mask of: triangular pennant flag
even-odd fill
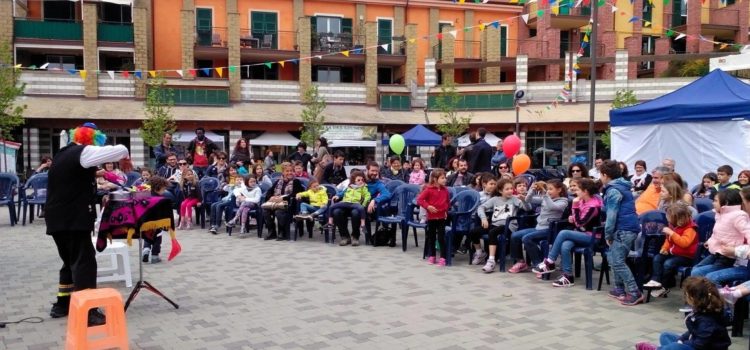
[[[202,73],[206,76],[210,76],[211,72],[211,68],[201,68]]]
[[[300,59],[291,59],[288,61],[294,64],[297,64],[299,60]]]
[[[76,75],[77,73],[78,72],[74,69],[68,69],[67,72],[72,75]]]
[[[618,9],[616,6],[612,5],[611,7],[612,9],[612,13],[616,13]]]
[[[669,37],[675,36],[674,35],[674,31],[670,29],[669,28],[666,32],[666,36]]]
[[[629,20],[628,22],[631,23],[633,23],[639,20],[639,17],[637,16],[632,16]]]
[[[175,71],[181,78],[184,77],[183,71],[181,70],[175,70]]]
[[[528,0],[528,4],[531,4],[537,2],[537,0]]]
[[[188,69],[189,74],[194,77],[196,77],[197,73],[197,70],[195,69]]]
[[[347,57],[349,57],[349,53],[351,53],[347,50],[343,51],[342,50],[341,54]]]
[[[444,34],[440,33],[436,35],[436,37],[438,40],[442,40],[443,39],[443,35]]]
[[[483,0],[482,3],[484,4],[486,4],[490,1],[488,0]]]
[[[589,38],[588,34],[584,34],[584,36],[582,40],[583,42],[587,43],[589,42]]]
[[[529,14],[523,14],[521,17],[526,24],[528,24]]]
[[[600,7],[604,7],[606,3],[606,0],[599,0],[598,2],[598,6]]]
[[[544,14],[544,10],[540,9],[538,10],[537,11],[537,17],[542,17]]]
[[[115,78],[115,74],[114,71],[107,71],[107,73],[112,80],[116,79]]]
[[[215,69],[220,78],[223,77],[223,68],[221,67],[216,67]]]
[[[282,66],[280,67],[284,68],[285,64],[285,61],[281,60],[283,61],[280,61],[276,62],[280,65]]]
[[[17,64],[13,67],[16,69],[20,69],[22,66],[22,64]],[[29,68],[31,68],[30,66]]]
[[[518,0],[511,0],[510,3],[518,3]]]
[[[323,55],[316,55],[315,58],[320,59],[324,58],[321,56]]]
[[[272,67],[272,62],[267,62],[263,64],[269,69],[273,68]]]
[[[387,43],[385,44],[380,45],[380,46],[383,50],[388,51],[389,47],[390,44]]]
[[[519,0],[519,4],[523,4],[521,5],[525,4],[526,1],[524,0]]]
[[[85,80],[86,80],[87,75],[87,71],[85,70],[80,70],[79,72],[82,79]]]
[[[680,33],[679,34],[675,39],[675,40],[679,40],[686,37],[686,34]]]
[[[585,48],[589,47],[589,43],[587,42],[582,42],[581,45],[581,47],[585,49]]]
[[[416,39],[412,38],[413,39],[409,39],[409,43],[415,43],[416,41]]]
[[[152,70],[151,70],[148,72],[151,77],[151,78],[155,78],[156,76],[156,71]]]
[[[559,6],[557,5],[553,6],[552,5],[551,12],[552,14],[557,15],[559,14]]]
[[[583,0],[579,0],[575,3],[574,7],[580,7],[581,3],[582,5]]]
[[[646,27],[651,27],[651,22],[649,21],[644,21],[643,26]]]
[[[490,24],[493,26],[497,29],[499,29],[499,25],[500,25],[499,21],[495,21]]]
[[[459,3],[463,4],[465,1],[466,0],[459,0]]]
[[[467,32],[471,31],[472,27],[466,27],[462,30],[465,32]]]
[[[457,30],[453,30],[449,31],[449,34],[455,39],[457,36]]]
[[[663,0],[663,4],[666,5],[668,5],[670,0]]]
[[[142,72],[139,70],[138,70],[134,72],[134,76],[139,79],[142,79]]]
[[[720,49],[725,49],[728,45],[729,44],[723,43],[720,45]]]
[[[485,29],[486,25],[484,23],[480,23],[479,26],[480,31],[483,31]]]
[[[128,77],[129,79],[129,71],[122,71],[122,73],[121,73],[123,77],[127,79]]]
[[[230,73],[235,73],[237,68],[237,66],[230,66],[229,65],[228,70]]]

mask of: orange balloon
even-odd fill
[[[518,154],[513,157],[512,165],[513,171],[515,175],[519,175],[524,173],[530,168],[531,164],[531,160],[528,155],[524,154]]]

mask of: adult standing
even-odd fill
[[[244,167],[249,170],[249,168],[252,164],[254,156],[252,150],[248,141],[244,138],[240,138],[236,143],[231,155],[229,162],[235,164],[239,167]]]
[[[314,150],[314,154],[311,160],[313,167],[319,167],[323,168],[328,164],[321,164],[325,155],[329,155],[327,138],[323,137],[319,137],[315,142]],[[311,169],[312,173],[316,169]]]
[[[596,157],[594,163],[594,167],[589,170],[589,176],[595,180],[599,180],[600,178],[600,172],[598,168],[603,164],[604,159],[600,157]]]
[[[340,150],[336,152],[332,162],[325,167],[322,178],[322,183],[337,185],[348,178],[344,167],[345,157],[344,152],[340,151]]]
[[[433,153],[432,162],[432,168],[441,168],[449,170],[450,164],[450,160],[455,157],[457,152],[456,147],[452,145],[453,140],[452,136],[445,134],[442,135],[441,145],[436,148]]]
[[[189,144],[187,149],[189,158],[192,162],[193,167],[193,171],[195,171],[198,178],[202,178],[205,174],[207,169],[211,162],[209,157],[218,149],[214,142],[205,137],[205,129],[202,127],[198,127],[195,131],[196,136]]]
[[[476,174],[482,172],[491,172],[491,161],[493,154],[492,147],[486,142],[484,138],[487,132],[485,128],[481,127],[476,132],[476,141],[472,149],[468,159],[469,161],[469,172]]]
[[[312,158],[310,154],[306,152],[307,144],[302,141],[297,144],[297,151],[290,155],[287,159],[287,161],[294,165],[297,161],[301,162],[304,171],[308,171],[308,166]]]
[[[45,219],[47,228],[46,233],[52,236],[63,264],[60,270],[57,300],[50,312],[52,318],[66,317],[68,314],[71,292],[96,288],[97,272],[97,265],[94,248],[91,240],[96,214],[94,206],[96,198],[96,178],[97,166],[104,163],[117,161],[129,155],[126,147],[122,145],[110,146],[103,146],[107,137],[92,123],[86,123],[71,131],[71,143],[64,147],[54,158],[49,171]],[[89,325],[104,324],[105,318],[98,309],[91,309],[89,313]]]
[[[153,151],[156,159],[156,164],[155,168],[158,169],[166,164],[167,158],[170,153],[177,154],[177,150],[172,143],[172,134],[168,132],[165,132],[162,139],[162,143],[154,147]]]

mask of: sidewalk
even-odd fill
[[[342,247],[323,244],[320,236],[295,242],[264,241],[255,237],[243,239],[223,234],[213,236],[205,230],[177,231],[183,251],[173,262],[165,261],[171,244],[165,239],[161,264],[144,266],[144,278],[180,305],[178,310],[144,289],[138,296],[127,313],[131,349],[465,349],[632,349],[635,342],[643,340],[657,341],[660,331],[684,332],[683,315],[676,310],[682,303],[681,293],[675,289],[667,299],[657,299],[648,304],[631,307],[621,306],[606,295],[606,283],[601,292],[586,291],[584,278],[577,279],[575,287],[564,289],[553,288],[548,281],[538,282],[532,274],[482,273],[479,266],[469,266],[465,255],[456,256],[453,267],[439,268],[421,260],[422,248],[415,248],[412,236],[406,254],[400,248]],[[32,316],[44,317],[44,323],[9,325],[0,331],[0,349],[61,349],[64,345],[66,319],[51,319],[48,315],[51,303],[55,298],[60,262],[52,239],[44,234],[43,220],[36,220],[32,225],[10,227],[6,208],[0,208],[0,238],[3,248],[0,258],[0,321],[11,321]],[[134,280],[138,277],[138,251],[132,246],[130,256]],[[746,326],[744,338],[732,338],[734,349],[746,349],[749,330]],[[122,283],[99,285],[117,288],[125,299],[131,290]]]

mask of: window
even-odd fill
[[[575,160],[588,164],[588,156],[587,158],[589,141],[588,138],[588,131],[582,131],[580,132],[576,132],[575,145]],[[609,159],[609,153],[601,140],[603,132],[599,131],[600,132],[595,132],[595,142],[593,150],[594,154],[598,156],[604,157],[605,159]]]
[[[656,37],[648,36],[642,36],[642,50],[641,55],[653,55],[655,52],[655,45]],[[639,63],[639,69],[644,70],[653,69],[654,61],[643,61]]]
[[[111,3],[101,2],[99,5],[99,17],[100,21],[104,22],[121,23],[132,23],[132,11],[131,6],[127,5],[120,5]]]
[[[269,12],[261,12],[253,11],[251,14],[251,29],[252,37],[264,42],[265,42],[264,35],[272,35],[271,49],[278,49],[278,17],[277,13]]]
[[[572,51],[572,44],[570,38],[571,38],[570,31],[560,31],[560,57],[558,58],[565,58],[565,53],[569,51]],[[588,56],[588,54],[585,55]]]
[[[390,67],[379,67],[378,70],[378,84],[381,85],[388,85],[393,84],[393,69]]]
[[[69,1],[43,1],[43,9],[44,19],[47,20],[72,21],[76,21],[76,3]]]
[[[501,26],[500,29],[500,53],[501,57],[507,57],[508,34],[508,27],[506,26]]]
[[[388,19],[378,19],[378,45],[392,44],[392,20]],[[389,45],[388,50],[385,50],[381,47],[378,48],[378,54],[390,54],[393,50],[392,45]]]
[[[212,9],[208,8],[196,8],[196,25],[197,41],[198,45],[203,46],[212,46],[212,22],[213,18]]]
[[[652,15],[653,11],[652,7],[648,2],[644,2],[643,7],[643,14],[642,18],[643,20],[648,22],[648,26],[645,22],[643,24],[644,27],[651,27]]]
[[[336,17],[316,16],[316,28],[318,33],[329,33],[338,34],[342,32],[342,17]]]
[[[318,67],[317,72],[317,82],[334,83],[341,83],[341,69],[338,67]]]
[[[272,68],[269,68],[264,65],[254,65],[241,69],[241,78],[244,79],[270,80],[278,80],[278,65],[272,65]]]
[[[47,55],[47,60],[46,60],[49,64],[47,67],[48,70],[61,70],[76,69],[76,56],[52,55]]]
[[[526,152],[532,160],[532,168],[542,168],[546,166],[556,167],[562,165],[562,132],[557,131],[553,132],[547,131],[533,131],[527,133],[526,144]]]

